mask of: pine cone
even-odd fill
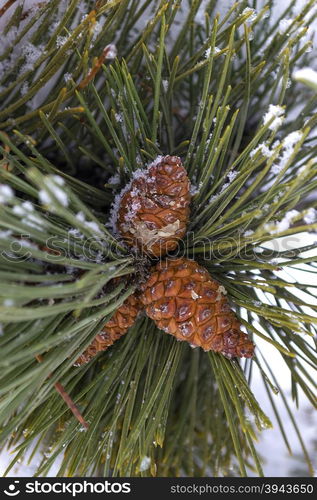
[[[231,309],[225,296],[226,291],[219,283],[212,278],[206,269],[198,265],[195,261],[183,258],[173,260],[167,260],[158,264],[146,283],[142,287],[141,300],[149,317],[154,320],[157,326],[164,331],[175,336],[177,340],[189,342],[192,347],[200,346],[206,351],[212,350],[224,354],[227,358],[240,357],[252,357],[254,350],[254,345],[245,333],[240,330],[240,323]]]
[[[126,333],[130,327],[134,324],[138,313],[143,306],[135,294],[131,294],[115,312],[112,317],[104,326],[101,333],[96,336],[92,342],[76,361],[73,365],[78,366],[88,363],[98,352],[106,350],[109,347],[117,340]]]
[[[182,165],[180,158],[173,156],[161,157],[133,180],[128,188],[123,194],[121,198],[118,212],[117,229],[130,247],[137,247],[149,255],[158,257],[164,255],[169,251],[175,249],[179,240],[185,236],[189,214],[190,192],[190,184],[186,171]]]

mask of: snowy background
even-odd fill
[[[260,374],[254,369],[252,388],[263,409],[271,419],[275,428],[271,430],[265,430],[260,434],[257,449],[264,461],[264,472],[266,476],[308,476],[308,471],[299,440],[293,424],[280,395],[273,395],[274,401],[284,426],[287,437],[292,447],[292,456],[288,453],[279,429],[269,400],[266,394]],[[291,397],[291,382],[288,369],[282,358],[274,348],[261,339],[257,339],[257,343],[264,356],[269,359],[274,372],[278,374],[278,383],[286,396],[297,425],[301,431],[304,441],[312,460],[315,460],[314,467],[317,472],[317,414],[311,408],[304,396],[300,393],[300,400],[299,409],[296,409]],[[8,476],[30,476],[34,473],[40,457],[35,456],[30,465],[18,463],[10,472]],[[13,458],[13,450],[1,450],[0,455],[0,475],[2,476],[8,464]],[[279,0],[273,12],[269,13],[273,20],[278,17],[289,4],[289,0]],[[296,243],[301,244],[311,244],[316,240],[317,236],[308,233],[302,235],[302,240]],[[16,1],[10,10],[0,19],[0,33],[8,18],[18,3]],[[221,15],[235,2],[222,0],[218,9]],[[33,4],[37,4],[39,0],[24,0],[24,7],[27,11]],[[295,271],[285,269],[282,273],[288,273],[288,278],[291,282]],[[59,466],[58,460],[49,475],[56,476]],[[299,11],[305,2],[301,0],[297,0],[295,8]],[[204,0],[201,11],[198,15],[203,19],[204,6],[208,1]],[[303,282],[309,282],[309,277],[305,271]],[[5,4],[7,0],[0,0],[0,8]],[[317,45],[317,29],[315,35],[315,48]],[[316,281],[313,275],[310,280]],[[312,27],[317,28],[317,23]],[[2,39],[1,44],[6,42]]]

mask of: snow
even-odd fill
[[[26,95],[29,89],[29,85],[27,81],[25,81],[21,86],[20,90],[21,96],[22,96]]]
[[[39,198],[40,202],[44,205],[48,205],[54,211],[55,202],[54,197],[62,206],[67,207],[69,203],[67,193],[60,187],[64,186],[64,181],[62,177],[55,175],[51,176],[47,176],[44,181],[45,183],[45,187],[39,191]],[[54,198],[52,198],[51,191],[53,194]]]
[[[282,19],[279,23],[279,30],[278,30],[280,35],[284,35],[285,31],[286,33],[287,31],[294,21],[293,19]]]
[[[115,113],[115,116],[114,114],[116,122],[121,123],[122,123],[123,119],[122,114],[120,113]]]
[[[119,173],[117,173],[113,175],[108,179],[107,183],[112,185],[116,185],[120,183],[120,177]]]
[[[191,181],[190,194],[192,196],[193,196],[197,194],[200,190],[203,184],[203,182],[201,182],[198,186],[194,185]]]
[[[268,112],[264,115],[263,122],[265,126],[270,120],[273,120],[269,127],[270,130],[275,131],[281,126],[283,122],[285,117],[284,115],[285,111],[284,110],[281,106],[277,105],[270,104]]]
[[[25,63],[21,66],[19,74],[21,75],[27,71],[32,70],[34,66],[34,65],[43,54],[44,53],[42,44],[36,47],[36,46],[29,42],[22,47],[22,54],[25,58]]]
[[[230,183],[235,179],[238,173],[239,172],[232,170],[234,171],[230,171],[227,175],[228,179]]]
[[[313,70],[312,68],[306,67],[293,72],[293,79],[297,81],[305,84],[315,89],[317,89],[317,71]]]
[[[307,224],[313,224],[317,219],[317,213],[316,209],[312,208],[309,208],[303,218],[304,222]]]
[[[248,24],[250,24],[256,19],[257,15],[257,13],[255,9],[248,7],[246,7],[242,12],[242,14],[243,16],[248,15],[248,17],[245,22]]]
[[[278,160],[278,164],[274,164],[272,167],[272,173],[276,174],[280,173],[285,167],[289,161],[294,151],[295,147],[302,138],[304,134],[299,130],[292,132],[285,137],[282,144],[283,145],[282,150],[281,156]]]
[[[105,52],[107,49],[106,59],[115,59],[117,55],[117,49],[116,45],[112,44],[110,44],[105,47]]]
[[[271,234],[275,234],[286,231],[288,230],[293,222],[293,221],[299,214],[298,210],[293,209],[286,213],[282,220],[273,224],[267,223],[269,224],[265,224],[264,229],[271,233]]]
[[[93,221],[87,221],[83,212],[78,212],[76,215],[76,219],[88,228],[97,233],[101,234],[102,232],[97,223]]]
[[[59,35],[58,37],[57,35],[56,42],[56,46],[57,48],[61,48],[67,41],[69,37],[67,36],[63,36]]]
[[[168,80],[162,80],[162,83],[164,91],[167,92],[168,90],[169,83]]]
[[[14,194],[14,193],[11,187],[7,185],[1,184],[0,185],[0,203],[5,203],[9,201],[13,198]]]
[[[31,202],[27,201],[25,202],[24,202],[20,205],[15,205],[12,210],[14,214],[21,218],[22,222],[25,224],[38,230],[43,228],[43,220],[37,215]]]
[[[260,144],[250,152],[250,158],[253,158],[256,154],[256,153],[260,151],[264,157],[270,158],[272,155],[274,151],[269,148],[266,143],[262,143]],[[274,145],[273,148],[274,150]]]
[[[212,52],[212,48],[210,46],[205,52],[205,56],[207,59],[211,56]],[[214,55],[219,54],[217,53],[221,52],[221,49],[216,46],[215,45],[213,52]]]
[[[65,73],[64,75],[64,79],[67,84],[72,78],[72,74],[70,73]]]

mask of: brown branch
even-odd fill
[[[77,89],[81,89],[87,86],[93,79],[99,71],[105,59],[110,58],[110,54],[114,54],[115,53],[115,49],[114,45],[111,45],[111,44],[106,46],[101,55],[96,61],[94,65],[90,71],[84,79],[78,84]]]
[[[59,382],[55,382],[54,386],[56,390],[60,395],[63,399],[68,407],[71,411],[75,417],[81,424],[84,428],[88,429],[89,425],[85,420],[81,414],[78,408],[69,395],[63,386]],[[35,357],[39,363],[43,362],[43,357],[40,355],[36,355]],[[51,378],[52,374],[49,374],[48,377]]]
[[[5,12],[14,4],[16,0],[8,0],[5,4],[0,10],[0,17],[2,17]]]

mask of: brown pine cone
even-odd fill
[[[148,316],[155,321],[156,325],[165,332],[175,336],[177,340],[186,341],[193,347],[200,346],[206,351],[212,350],[221,353],[229,358],[238,357],[252,357],[254,352],[254,345],[245,333],[240,330],[240,324],[234,313],[230,308],[224,287],[212,278],[207,270],[192,260],[181,258],[173,260],[168,260],[158,263],[148,280],[142,287],[142,293],[140,297]]]
[[[76,361],[73,365],[78,366],[88,363],[98,352],[106,350],[117,340],[127,332],[129,328],[133,325],[139,312],[142,307],[141,303],[135,294],[131,294],[115,312],[112,317],[104,326],[101,332],[96,336],[92,342]]]
[[[163,256],[169,251],[175,249],[178,241],[184,237],[189,216],[190,192],[190,182],[179,157],[173,156],[160,157],[143,172],[133,179],[129,187],[123,194],[121,198],[118,211],[117,228],[119,232],[129,246],[140,249],[150,256]]]

